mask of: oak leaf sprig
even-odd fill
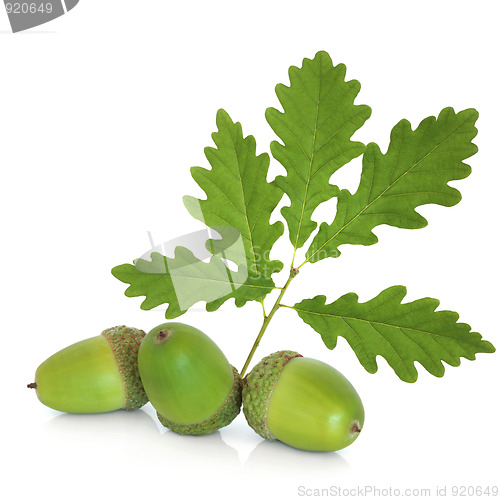
[[[265,331],[278,310],[284,308],[295,310],[302,320],[320,334],[327,348],[336,348],[338,336],[344,337],[365,369],[372,374],[377,371],[377,356],[384,357],[402,381],[413,382],[417,380],[416,362],[437,377],[444,375],[444,364],[458,366],[462,357],[473,361],[477,353],[492,353],[496,349],[466,324],[458,322],[458,313],[436,310],[440,302],[429,297],[403,304],[407,288],[394,285],[367,302],[359,303],[357,294],[349,293],[330,303],[323,294],[289,306],[282,303],[283,296],[303,266],[331,257],[339,258],[341,245],[371,245],[379,241],[372,229],[383,224],[406,229],[424,228],[428,222],[416,209],[426,203],[450,207],[460,202],[461,193],[447,183],[466,178],[472,169],[463,161],[478,152],[475,144],[477,111],[472,108],[457,112],[448,106],[436,116],[426,117],[414,130],[408,120],[402,120],[392,128],[388,150],[384,154],[375,143],[364,144],[351,139],[372,113],[368,106],[353,103],[361,89],[358,81],[345,79],[346,69],[342,64],[334,66],[327,52],[318,52],[312,60],[304,59],[302,67],[290,67],[290,86],[278,85],[275,90],[283,110],[268,108],[265,117],[279,139],[271,143],[270,149],[274,159],[282,164],[287,174],[267,180],[271,158],[265,153],[258,154],[254,136],[244,136],[240,123],[234,122],[224,110],[219,110],[216,117],[217,130],[212,137],[216,147],[205,148],[205,155],[211,168],[192,167],[191,174],[206,196],[205,200],[186,195],[184,203],[190,214],[219,235],[205,242],[211,258],[202,262],[189,248],[177,247],[173,259],[154,252],[150,260],[142,259],[113,268],[113,275],[128,285],[127,296],[146,296],[141,306],[145,310],[167,303],[166,318],[176,318],[198,302],[205,302],[207,311],[214,311],[231,298],[239,308],[249,301],[261,301],[264,314],[263,323],[241,373],[245,373]],[[292,247],[288,280],[281,286],[276,285],[274,275],[282,270],[283,262],[271,256],[275,244],[285,230],[283,222],[270,222],[271,216],[285,194],[289,201],[281,209]],[[331,176],[361,154],[362,170],[358,190],[354,193],[330,183]],[[318,226],[312,216],[317,207],[332,198],[337,198],[336,213]],[[296,264],[297,251],[312,239],[300,266]],[[264,302],[272,292],[279,295],[267,313]]]

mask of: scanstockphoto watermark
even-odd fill
[[[140,272],[145,283],[154,283],[157,292],[164,298],[162,303],[168,303],[170,308],[174,308],[182,313],[188,310],[202,312],[209,308],[220,308],[233,296],[237,301],[248,292],[257,300],[280,288],[293,271],[294,276],[299,272],[296,267],[290,268],[290,262],[283,263],[272,259],[271,249],[255,246],[249,237],[245,237],[235,228],[228,226],[215,226],[185,234],[161,243],[148,230],[149,248],[133,261],[136,271]],[[157,311],[163,310],[157,306]]]
[[[244,239],[237,229],[227,226],[217,226],[182,235],[176,238],[157,244],[152,233],[147,232],[151,247],[133,262],[140,272],[163,275],[169,279],[165,281],[165,287],[173,287],[180,310],[187,310],[193,304],[194,298],[199,297],[206,302],[216,301],[244,286],[252,286],[272,289],[273,282],[268,278],[282,270],[281,262],[271,259],[270,250],[249,244],[248,239]]]
[[[182,235],[170,240],[157,244],[151,231],[146,231],[151,247],[138,258],[145,260],[151,260],[152,253],[159,253],[170,259],[174,259],[176,255],[176,249],[181,247],[189,249],[198,260],[207,262],[214,256],[219,257],[229,269],[235,270],[245,268],[249,278],[259,280],[263,275],[269,276],[280,271],[282,267],[277,267],[271,256],[271,249],[262,250],[260,246],[245,247],[241,234],[237,229],[227,226],[217,226]],[[337,257],[341,254],[338,250],[334,252],[321,249],[315,252],[316,260],[322,260],[328,257]]]
[[[333,485],[327,488],[314,488],[303,486],[298,486],[296,494],[300,497],[322,497],[326,498],[330,497],[365,498],[375,498],[379,497],[383,498],[398,497],[425,497],[429,498],[433,497],[432,488],[397,488],[389,486],[387,487],[379,487],[371,485],[367,485],[352,487],[342,487]]]
[[[259,277],[251,261],[248,257],[248,250],[239,231],[232,227],[221,227],[209,228],[186,234],[159,244],[155,242],[152,233],[148,232],[150,247],[140,258],[134,261],[136,268],[145,273],[168,276],[165,286],[172,286],[180,309],[187,310],[193,303],[193,297],[202,297],[203,301],[210,302],[220,299],[253,280],[258,280]],[[255,265],[260,269],[265,267],[266,263],[260,261],[266,256],[259,256],[259,262]]]
[[[475,498],[482,497],[486,498],[499,496],[499,487],[496,485],[437,485],[429,488],[407,487],[395,487],[391,486],[383,487],[379,487],[372,485],[367,485],[352,487],[344,487],[333,485],[326,488],[317,488],[301,485],[297,487],[297,496],[309,498],[311,497],[316,498],[340,497],[353,498],[396,498],[401,497],[412,498],[431,498],[462,497]]]

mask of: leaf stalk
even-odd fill
[[[265,316],[262,326],[258,334],[250,352],[240,373],[241,377],[244,377],[245,374],[265,332],[271,320],[278,309],[279,309],[281,300],[289,286],[292,281],[298,273],[298,269],[293,267],[292,266],[288,280],[282,288],[280,293],[273,307],[267,316]]]

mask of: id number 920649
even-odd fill
[[[13,3],[5,3],[7,14],[27,14],[44,13],[51,14],[53,9],[52,3],[48,2],[39,4],[35,3],[23,2],[17,2]]]

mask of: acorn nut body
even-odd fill
[[[311,451],[336,451],[348,446],[358,437],[364,422],[364,409],[358,394],[348,380],[339,372],[329,365],[318,360],[304,357],[293,351],[280,351],[263,358],[244,379],[243,398],[243,410],[248,423],[259,435],[268,440],[278,440],[295,448]]]
[[[120,409],[131,410],[142,407],[148,400],[140,379],[137,362],[139,346],[145,335],[144,331],[124,326],[117,326],[103,331],[101,335],[75,343],[57,352],[42,363],[36,371],[34,383],[27,385],[31,388],[35,388],[39,399],[45,405],[58,411],[72,413],[101,413]]]
[[[209,434],[229,424],[239,413],[241,405],[241,377],[235,368],[231,366],[222,351],[207,335],[192,326],[173,322],[159,325],[148,333],[140,346],[138,360],[140,375],[149,399],[156,410],[161,423],[177,433],[198,435]]]

